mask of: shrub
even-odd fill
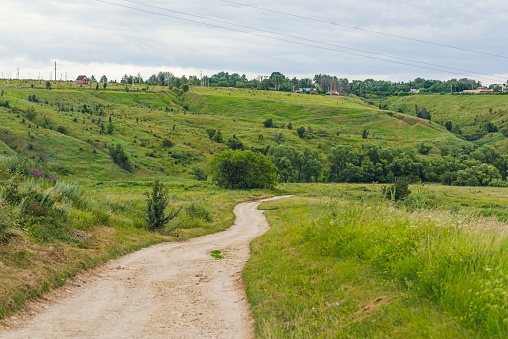
[[[303,127],[301,127],[297,129],[297,133],[299,137],[299,138],[303,138],[305,134],[305,128]]]
[[[192,166],[189,172],[192,176],[193,175],[196,180],[202,181],[206,181],[208,177],[208,174],[200,167],[196,165]]]
[[[168,194],[168,190],[158,179],[154,181],[152,193],[146,193],[147,197],[147,203],[144,216],[148,229],[153,231],[156,230],[162,230],[168,222],[175,218],[179,214],[180,210],[173,210],[168,214],[164,213],[169,200]]]
[[[211,217],[210,212],[203,207],[199,205],[194,202],[193,202],[186,208],[186,212],[189,217],[201,219],[208,222],[212,222],[213,220],[212,215]]]
[[[264,127],[268,128],[272,128],[274,126],[273,121],[273,119],[272,118],[265,120],[263,123]]]
[[[261,153],[255,153],[251,151],[228,150],[218,154],[214,155],[211,160],[210,164],[212,179],[219,187],[233,189],[271,188],[275,186],[277,178],[277,169],[271,161]]]
[[[243,143],[234,136],[233,137],[233,138],[228,140],[228,147],[234,150],[243,150],[244,146]]]
[[[113,146],[109,148],[110,155],[115,164],[119,165],[120,166],[124,169],[128,171],[131,171],[132,167],[129,159],[127,155],[120,144],[117,144],[115,148]]]
[[[362,137],[363,139],[367,139],[368,137],[369,131],[366,129],[364,129],[362,133]]]
[[[394,202],[396,201],[403,200],[411,194],[409,187],[408,181],[405,179],[398,179],[391,187],[387,188],[385,194],[388,199]]]
[[[417,149],[419,153],[423,155],[427,155],[430,151],[432,148],[432,146],[423,141],[421,143],[417,145]]]
[[[170,139],[166,138],[162,141],[162,146],[164,147],[171,148],[174,144]]]

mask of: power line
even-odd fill
[[[279,38],[232,28],[198,21],[152,11],[124,5],[118,4],[103,0],[96,0],[96,1],[120,7],[147,13],[171,18],[183,21],[195,23],[212,27],[215,27],[269,39],[286,42],[303,46],[316,48],[329,51],[371,59],[403,65],[445,73],[447,73],[464,76],[465,73],[450,72],[442,69],[438,69],[430,67],[416,65],[398,61],[390,60],[356,53],[348,52],[321,46]],[[504,81],[504,78],[487,75],[479,78],[491,81],[495,78]],[[328,44],[313,40],[289,36],[296,39],[304,40],[320,44]],[[474,71],[455,69],[464,72],[476,74],[485,75]],[[130,1],[122,0],[128,2],[135,3],[139,5],[150,7],[154,7],[155,6],[146,5]],[[283,35],[278,33],[269,31],[261,30],[265,32],[277,35]],[[452,69],[451,67],[435,65],[437,67]],[[180,12],[180,14],[191,16],[194,16],[192,15]],[[214,19],[206,19],[210,21]],[[391,57],[395,59],[399,57]],[[157,8],[170,11],[162,8]],[[226,23],[232,25],[236,24]],[[340,47],[345,49],[347,47]],[[369,52],[364,52],[367,53],[374,54]]]
[[[281,36],[289,38],[296,39],[308,42],[317,43],[325,45],[358,52],[381,56],[398,60],[406,61],[429,66],[442,68],[450,70],[469,73],[488,77],[497,78],[498,80],[505,81],[505,79],[478,72],[445,66],[432,63],[424,62],[401,57],[363,50],[320,41],[309,39],[299,37],[252,27],[228,22],[221,20],[204,17],[183,12],[155,6],[142,3],[130,0],[122,0],[122,1],[138,5],[166,11],[184,15],[197,18],[243,28]]]
[[[253,8],[259,10],[275,13],[307,20],[348,28],[367,32],[391,37],[433,45],[448,48],[474,53],[485,55],[492,56],[505,59],[508,59],[508,57],[502,55],[474,50],[450,45],[444,44],[423,40],[388,33],[377,31],[367,29],[343,24],[328,21],[295,14],[276,10],[269,9],[228,0],[217,0],[222,2],[234,4],[245,7]]]

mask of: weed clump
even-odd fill
[[[403,200],[407,198],[411,193],[408,182],[406,179],[398,179],[393,185],[386,189],[386,193],[385,194],[387,198],[393,202]]]

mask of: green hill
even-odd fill
[[[415,105],[420,108],[425,108],[432,114],[432,120],[442,125],[449,120],[453,125],[460,128],[463,137],[480,146],[487,144],[494,147],[503,153],[507,153],[508,149],[508,109],[508,98],[503,95],[436,95],[417,95],[398,97],[397,96],[374,100],[376,104],[387,105],[390,110],[395,111],[400,111],[406,114],[416,116]],[[486,129],[486,125],[490,121],[499,131],[491,133]]]
[[[4,92],[0,100],[10,107],[0,107],[0,152],[7,154],[19,153],[32,158],[39,158],[62,175],[85,180],[107,180],[133,176],[150,176],[156,173],[177,176],[187,172],[190,165],[204,162],[209,155],[227,149],[227,141],[235,135],[247,149],[260,149],[276,144],[308,146],[325,152],[338,144],[362,145],[365,141],[361,135],[366,128],[369,132],[368,141],[381,146],[414,146],[421,141],[427,141],[436,146],[444,144],[451,148],[466,144],[439,124],[407,115],[379,109],[356,98],[346,97],[328,97],[300,94],[216,88],[193,88],[187,93],[160,88],[141,86],[129,91],[119,86],[102,90],[59,85],[63,88],[51,89],[14,87],[0,87]],[[133,172],[129,173],[113,163],[109,153],[109,147],[121,144],[133,165]],[[223,143],[212,142],[206,133],[207,129],[222,130]],[[297,127],[305,127],[307,136],[299,138],[296,131]],[[265,128],[262,122],[272,118],[275,128]],[[110,121],[114,132],[107,134],[107,128]]]

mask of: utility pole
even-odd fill
[[[17,68],[17,78],[19,81],[20,77],[19,72],[19,68]]]
[[[55,81],[57,81],[57,63],[55,60]]]

